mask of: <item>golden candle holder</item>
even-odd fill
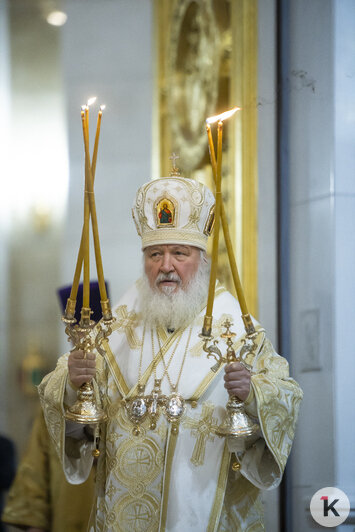
[[[66,323],[66,327],[65,331],[68,337],[68,341],[71,341],[75,349],[84,351],[85,355],[95,349],[104,357],[105,351],[102,345],[112,331],[111,326],[115,319],[113,318],[107,319],[103,319],[97,324],[90,319],[91,310],[88,308],[82,308],[81,319],[79,323],[63,316],[62,320]],[[77,394],[77,401],[65,412],[65,419],[81,424],[95,424],[103,422],[107,420],[107,415],[96,403],[94,390],[92,382],[86,382],[79,387]]]
[[[232,339],[235,335],[230,329],[232,325],[228,319],[223,325],[227,329],[220,337],[226,339],[227,349],[226,356],[223,356],[221,351],[217,346],[219,340],[214,340],[212,336],[207,338],[202,335],[200,335],[204,340],[203,349],[207,353],[207,358],[214,358],[217,362],[210,370],[217,372],[222,363],[229,364],[238,361],[247,369],[251,372],[252,366],[246,361],[253,359],[257,353],[264,340],[263,330],[255,331],[245,336],[244,344],[237,357],[234,349]],[[221,437],[232,436],[240,438],[246,438],[254,435],[259,429],[259,425],[252,420],[246,412],[244,402],[235,396],[230,396],[226,406],[226,414],[224,420],[215,432]],[[208,345],[212,340],[212,345]]]
[[[116,320],[112,316],[110,305],[107,295],[103,271],[94,192],[93,188],[95,175],[100,130],[103,106],[99,109],[93,157],[90,161],[89,144],[89,105],[97,98],[91,98],[87,105],[82,107],[81,112],[85,157],[84,223],[71,292],[70,296],[67,301],[66,309],[62,319],[66,325],[65,331],[74,346],[74,350],[80,350],[84,351],[84,356],[95,349],[104,357],[105,351],[102,344],[112,332],[111,325]],[[65,418],[76,423],[89,424],[96,424],[107,420],[107,414],[96,404],[94,389],[92,382],[86,382],[79,387],[78,398],[74,405],[66,411]],[[102,319],[97,325],[91,318],[90,299],[90,273],[89,250],[89,229],[90,217],[92,222],[96,267],[100,292]],[[76,300],[80,276],[83,269],[83,303],[80,322],[75,319]]]
[[[205,317],[201,335],[207,338],[211,336],[213,318],[212,314],[215,292],[215,287],[218,263],[219,229],[221,223],[233,280],[238,300],[240,304],[244,326],[247,334],[252,334],[255,330],[251,317],[248,311],[246,302],[239,276],[228,226],[227,218],[222,198],[221,178],[222,166],[222,152],[223,122],[235,114],[241,108],[235,107],[235,108],[215,116],[206,119],[206,129],[213,177],[215,184],[216,203],[211,266],[210,278]],[[212,136],[211,125],[217,121],[217,158],[215,151]]]
[[[204,341],[203,348],[208,358],[213,357],[217,362],[210,370],[217,371],[222,363],[230,363],[238,361],[250,371],[252,366],[248,364],[247,359],[253,360],[263,342],[264,337],[261,330],[256,331],[251,317],[248,310],[236,263],[225,210],[222,199],[221,181],[222,161],[222,147],[223,121],[232,116],[240,108],[236,107],[231,110],[206,119],[206,127],[212,171],[216,189],[215,225],[214,230],[210,279],[208,297],[203,326],[200,336]],[[213,308],[218,257],[219,221],[221,223],[234,285],[242,314],[242,319],[246,333],[244,344],[237,357],[233,348],[232,338],[236,335],[230,331],[231,324],[228,320],[224,323],[227,331],[220,336],[226,340],[227,348],[225,358],[217,346],[219,340],[214,340],[212,334]],[[245,438],[253,435],[259,430],[259,426],[250,419],[245,410],[244,403],[237,396],[231,396],[226,406],[226,418],[215,433],[221,436],[232,436]],[[215,152],[210,125],[218,121],[217,130],[217,158]]]

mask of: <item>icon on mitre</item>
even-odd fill
[[[157,227],[164,227],[175,226],[175,207],[172,201],[167,198],[163,198],[158,202],[156,207],[157,221]]]

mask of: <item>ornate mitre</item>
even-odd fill
[[[142,239],[142,249],[152,245],[163,244],[182,244],[194,246],[206,251],[208,237],[213,229],[214,219],[214,208],[215,200],[211,191],[204,185],[196,181],[177,175],[156,179],[144,184],[137,192],[132,212],[138,234]]]

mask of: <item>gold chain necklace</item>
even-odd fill
[[[163,377],[166,373],[171,391],[176,392],[178,388],[178,385],[180,381],[181,377],[189,346],[192,332],[192,327],[191,325],[189,332],[186,347],[184,353],[182,362],[178,376],[175,384],[172,383],[168,370],[171,361],[175,353],[177,346],[177,344],[169,360],[167,365],[163,356],[162,361],[164,366],[164,370]],[[162,349],[160,339],[160,335],[157,329],[157,335],[159,346],[159,352]],[[183,333],[186,329],[182,333],[179,340],[179,342],[181,338]]]
[[[142,337],[138,373],[137,392],[137,396],[125,401],[124,403],[127,409],[128,416],[131,421],[135,424],[134,434],[138,435],[140,431],[139,425],[141,421],[143,421],[146,416],[147,412],[147,407],[144,395],[145,385],[141,383],[142,375],[142,370],[143,354],[145,337],[146,329],[146,322],[144,322],[143,332]]]
[[[180,333],[167,363],[166,365],[164,355],[162,358],[164,369],[163,373],[160,379],[157,379],[157,372],[158,358],[159,357],[155,356],[154,337],[153,329],[151,329],[151,333],[152,353],[153,361],[155,360],[153,367],[154,375],[157,382],[161,383],[163,380],[165,375],[167,375],[170,384],[170,379],[168,373],[168,369],[176,352],[177,348],[179,344],[185,329]],[[156,329],[157,339],[158,337],[159,350],[157,354],[162,352],[162,349],[158,329]]]
[[[155,427],[156,425],[156,419],[159,415],[159,406],[161,403],[165,415],[168,421],[173,424],[172,429],[175,434],[178,430],[178,424],[186,408],[185,401],[181,394],[178,393],[177,389],[182,373],[187,354],[192,332],[192,325],[190,329],[182,361],[176,383],[173,384],[168,373],[168,369],[176,350],[177,346],[176,344],[172,354],[169,359],[168,363],[166,365],[164,357],[162,359],[164,366],[163,376],[167,375],[167,376],[171,391],[170,395],[167,397],[161,394],[160,386],[161,384],[161,380],[156,379],[154,389],[152,394],[158,394],[157,407],[155,413],[155,418],[152,420]],[[162,350],[159,333],[157,329],[157,335],[159,346],[159,353]],[[181,332],[181,338],[186,329]]]
[[[144,322],[144,326],[143,331],[141,344],[140,357],[138,373],[138,387],[139,389],[142,385],[141,384],[142,372],[142,368],[143,352],[144,344],[146,329],[146,322]]]

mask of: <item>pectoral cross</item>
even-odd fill
[[[156,416],[158,409],[158,405],[159,395],[158,393],[153,391],[150,397],[151,402],[149,408],[149,412],[151,416]]]
[[[146,397],[148,406],[148,410],[150,419],[150,430],[154,430],[156,427],[157,420],[160,414],[159,409],[165,401],[166,397],[162,395],[161,388],[161,379],[155,379],[154,386],[153,390],[150,395]]]
[[[218,427],[218,423],[217,419],[213,418],[214,405],[210,403],[204,403],[202,407],[201,417],[199,419],[189,418],[185,418],[183,422],[183,426],[192,429],[191,434],[196,437],[196,441],[190,461],[196,466],[203,465],[205,456],[206,442],[214,440],[214,432]]]

